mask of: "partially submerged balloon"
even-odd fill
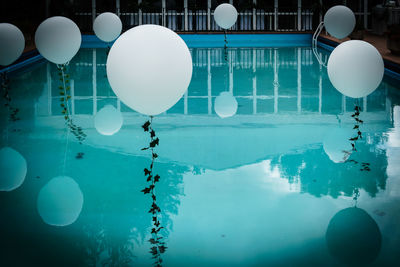
[[[0,23],[0,65],[5,66],[9,65],[19,58],[23,51],[25,46],[25,40],[22,32],[15,26],[11,24],[7,23]]]
[[[133,28],[127,31],[118,38],[113,45],[109,53],[107,60],[107,77],[112,88],[115,93],[122,102],[134,110],[146,115],[157,115],[171,108],[182,97],[190,82],[192,74],[192,59],[188,48],[184,41],[174,32],[167,28],[156,25],[141,25]]]
[[[324,17],[324,25],[329,34],[339,39],[342,39],[348,36],[353,30],[355,26],[356,21],[355,16],[352,10],[345,6],[341,5],[336,5],[338,6],[331,7],[326,13]]]
[[[331,254],[341,262],[350,266],[364,266],[374,261],[379,254],[381,247],[382,236],[377,224],[371,216],[364,210],[356,207],[350,207],[342,210],[335,214],[329,223],[326,234],[326,240],[328,248]]]
[[[355,40],[351,40],[342,43],[334,49],[329,58],[327,68],[329,78],[334,87],[341,93],[346,96],[354,98],[358,98],[366,96],[370,94],[378,87],[382,80],[384,73],[384,63],[381,55],[375,47],[365,41]]]
[[[233,5],[225,3],[218,5],[214,12],[214,17],[215,21],[218,25],[219,26],[224,29],[228,29],[232,27],[236,22],[238,14],[236,9]]]
[[[60,176],[52,179],[40,190],[37,202],[37,209],[44,222],[50,225],[57,226],[66,226],[75,222],[79,216],[81,212],[84,200],[83,195],[79,186],[72,178],[65,176]]]
[[[43,57],[56,64],[63,64],[69,62],[79,50],[81,43],[81,33],[77,25],[71,20],[65,17],[56,16],[47,19],[40,24],[35,33],[35,43],[38,50]]]
[[[0,191],[11,191],[21,186],[25,179],[27,172],[27,163],[24,157],[17,151],[9,147],[3,147],[0,151]]]
[[[119,111],[111,105],[107,105],[101,109],[95,116],[94,123],[96,129],[100,134],[105,135],[112,135],[116,133],[121,129],[123,122],[123,118],[121,112]]]
[[[218,96],[217,96],[215,100],[214,107],[216,113],[219,117],[224,118],[230,117],[236,114],[238,106],[237,100],[235,98],[230,92],[223,92]]]
[[[122,23],[120,19],[116,14],[109,12],[105,12],[96,17],[93,24],[93,28],[94,32],[98,38],[105,42],[110,42],[116,39],[120,34],[122,30]]]
[[[346,161],[350,155],[352,151],[352,147],[349,138],[354,137],[355,133],[350,127],[336,127],[328,132],[323,141],[323,147],[324,151],[328,156],[333,163],[342,163]]]

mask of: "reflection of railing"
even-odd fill
[[[277,113],[281,110],[290,110],[299,114],[305,113],[313,113],[322,114],[323,108],[324,68],[313,63],[313,57],[311,48],[296,48],[283,52],[279,49],[241,48],[228,49],[228,64],[224,62],[222,49],[200,49],[191,49],[193,57],[194,73],[199,74],[197,78],[193,77],[192,83],[179,104],[166,113],[199,114],[196,108],[201,108],[205,114],[213,115],[213,105],[215,97],[223,90],[231,91],[241,106],[245,105],[246,114],[256,114]],[[76,82],[71,79],[71,115],[84,114],[95,114],[106,101],[114,103],[118,109],[124,112],[129,112],[111,91],[105,77],[105,63],[98,61],[97,57],[102,55],[95,49],[81,51],[88,54],[83,56],[86,60],[71,63],[71,67],[75,69],[75,73],[82,72],[85,76],[90,74],[92,79],[77,87]],[[50,64],[47,68],[47,88],[48,104],[47,113],[42,115],[51,115],[58,116],[60,112],[52,112],[52,107],[56,107],[59,102],[59,95],[52,95],[52,81]],[[83,112],[77,111],[76,106],[83,101],[91,106]],[[238,85],[234,83],[236,75],[244,75],[245,79],[239,81],[246,83]],[[342,112],[346,112],[346,97],[343,96],[340,104]],[[286,76],[286,69],[291,72],[296,71],[296,75],[291,77]],[[363,99],[363,111],[367,111],[367,98]],[[313,85],[310,85],[310,72],[314,72]],[[86,89],[90,88],[85,95],[80,91]],[[91,62],[88,62],[88,55],[90,55]],[[284,74],[283,79],[278,76]],[[265,111],[266,104],[269,111]],[[214,75],[216,70],[219,75]],[[327,82],[324,86],[330,86]],[[103,91],[99,92],[100,86]],[[309,108],[312,102],[313,107]]]

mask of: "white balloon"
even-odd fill
[[[40,24],[35,33],[35,43],[38,50],[43,57],[56,64],[63,64],[69,62],[79,50],[81,43],[81,33],[77,25],[71,20],[65,17],[56,16],[47,19]]]
[[[342,39],[348,36],[353,30],[355,26],[356,21],[355,16],[352,10],[345,6],[341,5],[337,5],[329,9],[326,13],[324,17],[324,25],[329,34],[339,39]]]
[[[25,179],[27,172],[27,163],[24,157],[20,153],[13,149],[9,147],[3,147],[0,151],[0,191],[11,191],[21,186]]]
[[[218,25],[219,26],[224,29],[228,29],[232,27],[236,22],[238,14],[236,9],[233,5],[225,3],[221,4],[215,9],[214,14],[214,19],[215,21]]]
[[[118,38],[113,45],[109,53],[107,60],[107,76],[112,89],[122,102],[134,110],[146,115],[157,115],[169,109],[182,97],[190,82],[192,74],[192,59],[188,48],[184,41],[174,32],[164,27],[156,25],[141,25],[133,28],[127,31]]]
[[[216,113],[219,117],[224,118],[230,117],[236,114],[238,106],[237,100],[235,98],[230,92],[223,92],[218,96],[216,97],[214,105],[214,109]]]
[[[370,94],[378,87],[382,80],[384,73],[384,63],[382,57],[376,48],[367,42],[358,40],[350,40],[342,43],[334,49],[329,58],[327,68],[329,78],[334,87],[345,96],[356,98],[364,97]]]
[[[94,123],[96,129],[100,134],[105,135],[112,135],[116,133],[121,129],[123,122],[123,118],[121,112],[119,111],[111,105],[107,105],[101,109],[95,116]]]
[[[57,226],[66,226],[75,222],[79,216],[81,212],[84,200],[83,195],[79,186],[72,178],[65,176],[60,176],[52,179],[40,190],[37,202],[37,209],[44,222],[50,225]]]
[[[330,159],[332,161],[335,163],[342,163],[346,161],[349,156],[345,151],[352,153],[352,147],[349,139],[356,135],[355,131],[348,127],[339,127],[329,131],[327,135],[324,137],[323,144],[323,149]]]
[[[94,32],[98,38],[105,42],[110,42],[114,40],[121,34],[122,28],[122,23],[120,19],[116,14],[110,12],[106,12],[101,14],[94,20],[93,27]]]
[[[11,24],[7,23],[0,23],[0,65],[6,66],[12,63],[19,58],[23,51],[25,46],[25,39],[22,32],[15,26]]]

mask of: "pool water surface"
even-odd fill
[[[366,98],[356,100],[344,97],[332,87],[325,68],[319,65],[310,47],[229,48],[225,59],[224,50],[219,48],[191,48],[193,63],[193,77],[187,92],[179,102],[169,110],[153,119],[153,127],[160,139],[154,168],[161,177],[156,189],[157,201],[161,209],[162,234],[168,248],[162,256],[164,266],[336,266],[347,265],[398,266],[400,257],[400,82],[386,76],[377,90]],[[147,185],[143,171],[151,162],[149,151],[141,151],[150,141],[141,126],[148,118],[131,110],[116,98],[107,82],[106,71],[106,49],[100,48],[81,50],[68,66],[71,90],[71,116],[87,135],[81,145],[67,130],[60,105],[58,70],[54,64],[43,61],[10,75],[10,94],[12,106],[19,109],[16,122],[10,119],[2,97],[0,113],[1,127],[1,147],[10,146],[22,154],[27,162],[28,169],[24,184],[11,192],[0,192],[0,266],[145,266],[153,264],[149,241],[151,228],[150,198],[140,191]],[[69,226],[61,227],[45,224],[38,212],[37,201],[40,190],[49,181],[56,176],[68,176],[74,179],[81,189],[84,201],[82,210],[77,220]],[[112,136],[102,136],[94,129],[94,115],[108,103],[123,112],[124,124],[119,132]],[[237,114],[233,117],[222,119],[214,112],[214,99],[223,91],[231,91],[238,102]],[[360,127],[363,138],[356,142],[357,150],[346,156],[343,151],[354,134],[354,104],[362,107],[360,117],[364,122]],[[361,231],[363,238],[354,238],[355,231]],[[321,50],[322,56],[328,56],[328,52]]]

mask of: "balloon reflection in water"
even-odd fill
[[[116,133],[121,129],[123,122],[123,118],[121,112],[119,111],[111,105],[107,105],[101,109],[95,116],[94,123],[96,129],[100,134],[105,135],[112,135]]]
[[[0,191],[11,191],[21,186],[25,179],[27,171],[27,163],[24,157],[17,151],[9,147],[5,147],[0,150]]]
[[[329,223],[326,235],[327,246],[332,256],[336,258],[342,263],[352,265],[364,265],[373,262],[379,254],[381,247],[381,240],[382,238],[380,230],[377,224],[371,216],[365,210],[355,207],[351,207],[342,210],[335,214]]]
[[[84,200],[83,195],[79,186],[72,178],[65,176],[60,176],[50,180],[40,191],[37,202],[38,211],[44,222],[50,225],[57,226],[66,226],[75,222],[79,216],[81,212]]]
[[[238,105],[238,103],[234,96],[229,92],[222,92],[217,98],[216,96],[214,108],[216,113],[219,117],[224,118],[230,117],[235,115],[237,111]]]

